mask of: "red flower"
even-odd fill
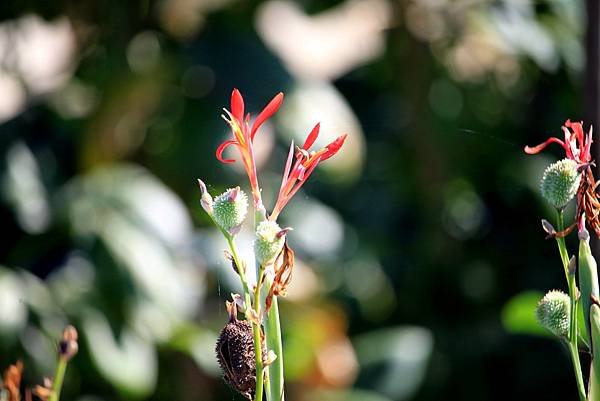
[[[560,144],[565,149],[566,157],[582,165],[585,164],[590,163],[591,159],[592,130],[591,126],[586,136],[583,131],[582,122],[576,122],[574,123],[569,120],[567,120],[562,128],[564,135],[564,141],[555,137],[551,137],[543,143],[533,147],[526,146],[524,149],[527,154],[537,154],[552,142]],[[569,131],[570,128],[572,132]]]
[[[259,114],[254,121],[251,127],[249,126],[250,116],[249,112],[244,119],[244,102],[241,94],[237,89],[233,89],[231,97],[231,111],[224,109],[226,115],[221,115],[230,126],[234,135],[234,139],[228,140],[222,143],[216,150],[216,156],[222,163],[234,163],[235,159],[224,159],[222,153],[230,145],[236,145],[239,151],[246,171],[250,181],[254,201],[254,205],[262,207],[262,203],[256,170],[253,149],[253,141],[259,127],[279,109],[283,99],[283,93],[278,93]]]
[[[309,148],[313,145],[318,136],[320,128],[319,122],[308,135],[302,148],[298,148],[295,155],[295,161],[292,168],[293,143],[291,144],[277,201],[273,211],[269,217],[270,220],[275,221],[282,210],[289,201],[301,187],[319,163],[335,155],[340,149],[346,140],[347,134],[340,136],[323,148],[317,151],[313,151],[309,152]]]
[[[593,141],[592,136],[593,130],[591,126],[588,133],[584,134],[582,121],[573,123],[568,119],[562,128],[564,135],[564,141],[555,137],[551,137],[543,143],[533,147],[526,146],[524,149],[527,154],[534,154],[538,153],[551,143],[557,143],[563,147],[566,153],[566,157],[576,162],[581,175],[581,181],[577,193],[577,205],[575,223],[559,232],[550,232],[551,236],[563,237],[567,235],[577,226],[580,232],[584,231],[586,222],[592,227],[600,239],[600,200],[596,191],[597,184],[590,166],[594,165],[591,155],[591,145]]]

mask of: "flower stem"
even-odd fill
[[[563,265],[568,285],[570,300],[571,298],[570,317],[570,324],[568,340],[568,347],[571,355],[580,401],[586,401],[586,393],[582,373],[577,341],[578,341],[577,313],[578,293],[575,277],[575,271],[570,271],[569,266],[569,259],[564,237],[556,237],[556,240]],[[558,231],[562,231],[564,227],[563,210],[558,210]]]
[[[269,393],[272,398],[268,401],[284,401],[284,377],[283,354],[282,339],[277,296],[273,296],[272,305],[266,320],[266,340],[268,349],[272,350],[278,356],[269,367]]]
[[[59,401],[67,365],[67,361],[64,357],[59,357],[56,368],[52,388],[52,392],[50,396],[49,401]]]
[[[256,378],[255,401],[262,401],[263,395],[264,365],[263,367],[261,344],[261,330],[260,325],[255,322],[251,322],[252,324],[253,337],[255,353],[256,373]],[[232,256],[237,267],[242,284],[244,293],[244,298],[247,309],[252,307],[250,291],[248,285],[244,266],[238,255],[237,249],[232,235],[228,235],[226,236]],[[255,300],[254,307],[258,317],[260,315],[260,302],[256,302],[256,293],[260,298],[260,290],[257,283],[257,289],[255,292]]]

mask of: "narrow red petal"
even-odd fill
[[[313,145],[317,138],[319,134],[320,128],[320,123],[319,124],[318,122],[309,134],[305,141],[305,142],[302,147],[303,149],[307,150]]]
[[[293,141],[292,141],[284,169],[281,186],[280,189],[280,193],[281,193],[285,185],[285,184],[288,180],[290,172],[293,154],[294,154],[294,145]]]
[[[592,135],[593,129],[590,125],[590,129],[586,137],[586,140],[584,148],[581,155],[580,156],[584,162],[589,162],[591,159],[591,146],[593,142]]]
[[[216,151],[216,156],[218,160],[224,163],[231,163],[235,162],[235,159],[224,159],[222,156],[223,151],[229,146],[233,144],[237,144],[238,142],[234,140],[228,140],[220,144]]]
[[[565,150],[567,158],[571,159],[575,159],[572,147],[574,146],[573,141],[575,134],[576,133],[571,133],[567,127],[563,126],[562,125],[562,129],[564,133],[564,144],[563,146]],[[567,120],[567,121],[568,122],[570,127],[570,120]]]
[[[575,123],[571,123],[571,128],[573,131],[577,139],[580,146],[583,144],[584,136],[582,123],[581,122],[577,122]]]
[[[335,155],[340,149],[343,145],[347,137],[347,134],[343,134],[345,135],[340,136],[333,141],[333,142],[326,146],[327,151],[323,154],[320,160],[321,161],[327,160],[329,158]]]
[[[554,137],[550,137],[549,139],[542,143],[538,145],[533,147],[527,146],[526,145],[524,149],[525,153],[530,154],[536,154],[543,150],[544,149],[551,143],[557,143],[561,145],[568,153],[568,150],[563,141],[559,139]]]
[[[233,89],[231,97],[231,112],[234,117],[241,123],[243,121],[244,111],[244,103],[243,98],[241,94],[238,89]]]
[[[256,118],[252,126],[250,138],[253,140],[256,133],[259,127],[278,110],[283,100],[284,95],[281,91],[272,99]]]

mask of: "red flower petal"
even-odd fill
[[[554,137],[550,137],[550,138],[541,144],[538,145],[533,147],[527,146],[526,145],[524,149],[525,153],[530,154],[536,154],[543,150],[546,147],[551,143],[557,143],[561,145],[568,153],[568,150],[563,141],[559,139]]]
[[[581,122],[572,122],[569,120],[565,121],[565,125],[573,130],[573,132],[579,143],[581,145],[584,139],[583,127]]]
[[[241,123],[243,121],[244,109],[244,103],[243,98],[241,94],[238,89],[233,89],[231,97],[231,112],[234,117]]]
[[[234,163],[236,159],[223,159],[222,154],[225,149],[226,148],[230,145],[235,144],[239,143],[238,142],[234,140],[228,140],[220,144],[216,151],[216,156],[218,160],[224,163]]]
[[[305,141],[304,145],[301,147],[306,150],[307,150],[313,145],[317,138],[319,134],[320,128],[320,123],[317,123],[310,133],[309,134]]]
[[[324,161],[333,156],[338,152],[344,143],[347,137],[347,134],[343,134],[345,135],[340,136],[333,141],[333,142],[326,146],[327,151],[323,153],[322,158],[321,156],[320,161]]]
[[[584,162],[589,162],[591,159],[591,146],[593,142],[592,137],[593,127],[590,127],[590,129],[588,132],[586,139],[586,143],[583,150],[581,155],[580,156]]]
[[[284,94],[280,91],[267,105],[256,118],[252,126],[251,133],[251,140],[253,140],[256,133],[259,127],[278,110],[283,100]]]

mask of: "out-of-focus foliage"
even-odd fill
[[[281,305],[289,401],[571,399],[575,393],[567,356],[556,342],[522,333],[536,332],[532,295],[513,297],[527,289],[543,291],[563,284],[562,270],[553,245],[546,242],[537,222],[551,212],[541,204],[537,183],[552,154],[527,159],[521,149],[557,131],[566,118],[581,119],[581,94],[583,3],[571,0],[505,1],[392,0],[284,1],[247,2],[242,0],[10,1],[0,3],[0,216],[3,222],[0,261],[0,361],[3,368],[21,357],[25,363],[25,382],[29,387],[53,371],[54,340],[68,321],[81,330],[81,351],[69,366],[63,398],[71,400],[229,400],[238,397],[220,380],[213,349],[216,335],[227,319],[224,303],[231,292],[240,292],[238,279],[222,254],[225,244],[201,210],[195,179],[201,176],[214,196],[228,187],[246,184],[240,165],[220,165],[213,155],[217,145],[229,134],[219,114],[234,86],[244,91],[248,111],[255,113],[279,90],[287,94],[280,112],[257,136],[256,149],[264,200],[272,208],[290,140],[297,144],[321,120],[320,146],[343,132],[350,135],[341,153],[324,163],[281,216],[282,224],[295,227],[288,237],[298,257],[291,288]],[[252,236],[247,227],[240,234],[244,255],[251,254]]]

